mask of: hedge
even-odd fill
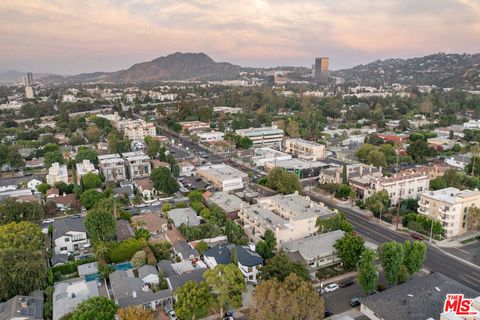
[[[110,249],[107,255],[108,259],[111,263],[116,263],[128,261],[131,259],[136,252],[142,250],[146,245],[146,241],[143,239],[139,239],[131,238],[117,244],[113,244]]]
[[[80,265],[88,263],[95,262],[96,258],[92,257],[75,261],[68,262],[62,265],[56,266],[52,268],[52,269],[53,274],[58,274],[65,275],[72,274],[76,272],[77,272],[77,267]]]

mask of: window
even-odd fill
[[[64,242],[70,242],[70,238],[66,238],[65,237]]]

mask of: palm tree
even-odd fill
[[[102,259],[103,260],[109,249],[106,243],[102,242],[99,242],[95,247],[95,254],[98,260]]]

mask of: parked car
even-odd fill
[[[53,218],[48,218],[46,219],[45,219],[41,222],[44,224],[54,223],[55,219]]]
[[[353,308],[360,306],[361,303],[359,298],[355,297],[356,298],[352,298],[349,303],[349,305]]]
[[[327,309],[325,309],[324,314],[324,318],[330,317],[334,314],[331,312]]]
[[[167,312],[167,316],[168,315],[170,320],[176,320],[178,319],[176,315],[174,310],[170,309],[172,310],[168,310]]]
[[[340,287],[343,288],[351,286],[355,284],[355,283],[354,279],[350,278],[349,278],[345,280],[340,283]]]
[[[418,240],[424,240],[424,237],[420,234],[416,233],[412,233],[411,236],[413,239]]]
[[[339,288],[338,284],[334,283],[330,283],[332,284],[327,285],[324,290],[326,291],[324,292],[332,292],[338,290]]]

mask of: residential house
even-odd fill
[[[34,179],[30,180],[27,184],[27,188],[33,191],[37,191],[37,187],[41,184],[42,184],[42,181],[41,181],[37,179]]]
[[[244,188],[244,184],[248,179],[248,174],[225,164],[216,164],[214,165],[205,166],[197,168],[197,175],[210,183],[216,188],[223,191],[231,191]]]
[[[135,277],[132,270],[117,270],[112,273],[109,276],[113,297],[115,302],[120,308],[133,307],[141,307],[145,309],[150,309],[155,310],[158,308],[162,309],[165,305],[172,305],[172,291],[168,289],[153,292],[148,284],[143,282],[141,278]]]
[[[99,165],[100,171],[105,178],[105,182],[117,182],[125,180],[127,178],[125,166],[125,160],[117,154],[108,154],[104,155],[98,156],[99,160]]]
[[[463,154],[456,154],[452,156],[445,158],[445,163],[452,167],[464,170],[467,165],[471,163],[472,158],[472,154],[470,153],[467,153]]]
[[[86,230],[83,217],[71,217],[67,218],[61,219],[56,219],[53,225],[53,239],[55,247],[55,254],[64,253],[69,253],[71,254],[85,249],[90,247],[90,242],[87,236]]]
[[[66,315],[73,312],[79,304],[90,298],[99,296],[99,293],[96,280],[88,282],[83,278],[77,278],[55,283],[53,297],[53,320],[59,320]]]
[[[146,200],[151,200],[155,198],[156,193],[153,182],[152,182],[150,178],[145,178],[143,179],[135,180],[134,183],[135,186],[142,195],[142,197]]]
[[[444,189],[433,191],[429,191],[422,193],[420,198],[418,212],[441,223],[445,231],[445,236],[448,238],[454,237],[462,234],[472,229],[472,226],[469,226],[469,221],[468,216],[470,208],[480,208],[480,191],[464,190],[460,190],[456,188],[450,187]]]
[[[195,173],[195,167],[191,162],[187,161],[182,161],[180,164],[180,176],[193,176]]]
[[[276,195],[264,198],[259,198],[256,204],[242,207],[239,213],[239,220],[251,240],[257,242],[262,238],[266,230],[271,229],[275,234],[279,248],[286,242],[303,238],[314,235],[318,229],[314,226],[318,218],[323,219],[333,216],[334,212],[325,207],[323,204],[319,204],[311,200],[308,196],[304,197],[295,192],[294,194],[286,195]]]
[[[78,273],[80,277],[84,277],[82,276],[97,274],[99,271],[98,262],[94,262],[78,265],[77,270]]]
[[[199,217],[195,211],[191,208],[190,207],[186,208],[178,208],[168,211],[168,217],[172,220],[176,228],[180,227],[180,225],[184,224],[188,226],[196,226],[200,225],[201,221]]]
[[[50,199],[47,201],[50,201],[54,203],[57,209],[58,210],[62,211],[62,212],[75,207],[78,205],[78,201],[75,194],[66,194],[62,195],[59,195],[51,198],[47,198]]]
[[[309,141],[299,138],[292,138],[286,140],[284,150],[288,153],[298,156],[300,158],[312,161],[317,161],[326,158],[326,150],[325,145],[319,144],[315,142]]]
[[[93,164],[89,161],[91,160],[85,159],[81,162],[76,164],[76,167],[77,181],[80,182],[81,178],[86,174],[88,173],[99,174],[99,170],[95,168],[94,164]]]
[[[131,187],[117,187],[112,190],[112,192],[115,198],[119,197],[124,196],[128,199],[132,200],[135,197],[134,192]]]
[[[182,261],[195,259],[199,258],[200,254],[197,250],[192,248],[185,240],[179,240],[174,242],[173,241],[172,247],[174,252]]]
[[[447,295],[453,293],[460,293],[469,298],[474,299],[478,297],[480,293],[440,273],[436,272],[425,275],[395,286],[375,294],[367,296],[361,299],[360,311],[369,319],[374,320],[381,320],[385,319],[394,320],[417,319],[431,319],[456,320],[461,318],[455,317],[451,317],[444,312],[444,304]]]
[[[0,303],[0,320],[43,320],[43,313],[44,295],[42,291],[36,291],[27,296],[22,295],[18,295],[4,302]]]
[[[127,171],[129,179],[132,180],[146,178],[150,177],[151,169],[150,158],[141,151],[132,152],[124,153],[123,155],[127,167]]]
[[[135,236],[133,229],[130,224],[129,221],[122,219],[118,219],[120,220],[116,220],[116,226],[115,233],[117,241],[121,242]]]
[[[137,269],[137,271],[139,278],[144,282],[142,283],[151,284],[159,284],[159,278],[158,271],[155,266],[149,265],[147,264]]]
[[[46,176],[46,181],[49,185],[53,186],[57,183],[59,182],[63,182],[67,184],[69,183],[68,179],[68,175],[67,166],[65,165],[61,165],[57,162],[56,162],[51,165],[51,166],[48,171],[48,173]]]

